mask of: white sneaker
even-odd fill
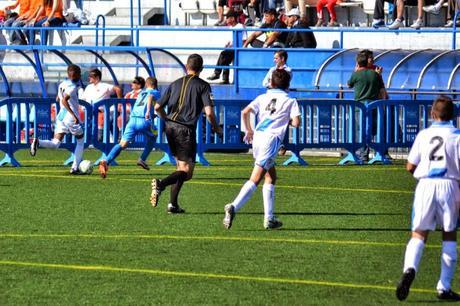
[[[425,6],[423,7],[423,11],[424,11],[431,14],[438,15],[440,12],[441,8],[440,6],[432,5],[428,5],[430,6]]]
[[[400,27],[404,27],[404,24],[402,20],[398,19],[396,19],[392,24],[387,27],[390,29],[399,29]]]
[[[226,204],[224,208],[225,214],[223,221],[223,224],[226,229],[230,229],[232,225],[232,224],[235,214],[234,206],[230,204]]]
[[[274,216],[272,218],[268,219],[264,219],[264,228],[267,229],[276,229],[282,227],[283,223]]]
[[[415,29],[419,29],[421,28],[423,24],[423,20],[421,19],[417,19],[410,27]]]
[[[445,23],[444,27],[453,27],[454,23],[452,20],[448,20],[446,24]]]

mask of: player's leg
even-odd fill
[[[30,152],[31,156],[35,156],[37,151],[39,147],[55,149],[59,148],[59,147],[66,132],[56,132],[52,140],[39,140],[38,138],[34,138],[32,141],[30,148]]]
[[[84,133],[82,128],[80,124],[76,124],[70,123],[71,124],[67,124],[68,129],[71,134],[75,136],[76,140],[76,146],[74,150],[74,159],[70,172],[72,174],[77,174],[79,173],[78,168],[83,156],[84,146]]]
[[[275,187],[275,185],[277,176],[275,166],[269,169],[265,175],[265,179],[264,184],[262,190],[263,195],[264,213],[264,228],[269,229],[273,229],[282,227],[282,222],[275,217],[274,212]]]
[[[408,243],[406,247],[404,262],[403,274],[397,286],[396,293],[397,298],[402,301],[406,299],[409,293],[410,287],[413,281],[420,262],[428,235],[428,231],[414,231],[411,238]]]
[[[194,130],[174,123],[168,122],[165,128],[165,132],[171,152],[176,157],[176,171],[161,180],[153,178],[152,183],[152,191],[150,199],[151,204],[154,208],[157,205],[159,196],[166,187],[170,185],[175,185],[175,193],[179,194],[181,188],[183,183],[184,182],[192,178],[194,169],[196,150],[196,134]],[[178,205],[174,206],[171,202],[168,205],[168,212],[173,213],[180,212],[184,212]]]
[[[451,290],[451,283],[455,272],[457,260],[457,222],[459,215],[459,208],[460,190],[457,182],[452,181],[444,185],[444,198],[445,200],[438,208],[439,217],[442,221],[442,226],[443,230],[442,235],[442,241],[441,268],[440,278],[437,284],[438,298],[443,300],[458,301],[460,300],[460,295]]]
[[[185,161],[176,160],[177,166],[177,172],[187,173],[186,177],[182,176],[179,176],[176,182],[171,185],[170,196],[170,203],[168,204],[167,211],[170,213],[181,213],[185,212],[178,203],[178,197],[181,189],[185,181],[190,180],[193,176],[194,167],[194,163],[184,162]]]
[[[455,272],[457,260],[457,241],[456,243],[457,234],[455,230],[448,232],[442,231],[442,240],[441,269],[440,278],[437,284],[438,298],[443,300],[460,301],[460,295],[454,292],[451,288],[451,283]]]
[[[151,120],[146,120],[144,123],[144,134],[147,140],[143,151],[137,163],[137,165],[141,167],[146,170],[151,170],[146,162],[147,159],[154,147],[156,142],[157,131],[155,126],[153,125]]]
[[[242,208],[251,197],[257,188],[257,186],[266,173],[265,169],[255,164],[250,179],[241,187],[240,191],[234,200],[230,203],[224,206],[225,216],[224,214],[223,224],[226,229],[230,229],[236,212]]]
[[[129,144],[129,142],[133,140],[136,134],[136,130],[134,122],[131,118],[127,123],[121,141],[113,147],[107,156],[107,158],[100,161],[98,169],[102,178],[106,178],[108,171],[109,166],[112,162],[120,154],[122,150],[126,149]]]

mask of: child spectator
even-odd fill
[[[127,99],[136,99],[141,91],[144,89],[145,85],[145,81],[144,77],[136,76],[132,82],[131,84],[131,88],[132,90],[125,94],[124,98]],[[117,118],[117,126],[120,131],[122,127],[122,118],[121,114],[122,110],[122,104],[118,104],[118,113],[120,114]],[[130,104],[126,104],[126,113],[125,122],[127,122],[128,121],[131,109],[131,105]]]

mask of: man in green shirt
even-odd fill
[[[376,71],[372,69],[368,69],[368,57],[364,52],[359,52],[356,57],[356,67],[348,82],[348,86],[354,89],[354,100],[365,103],[379,99],[381,89],[383,84],[382,79]],[[369,161],[369,153],[370,149],[367,145],[359,149],[356,153],[361,162],[365,162]],[[370,133],[375,136],[377,128],[377,113],[373,111],[372,117],[373,117],[371,130],[367,132],[368,136]]]

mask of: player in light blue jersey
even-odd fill
[[[282,223],[274,215],[274,199],[276,178],[275,161],[278,151],[287,129],[290,123],[293,127],[298,127],[300,123],[300,112],[296,99],[290,98],[286,91],[289,87],[290,81],[290,75],[286,70],[278,69],[273,72],[271,79],[271,87],[266,94],[260,95],[245,108],[242,113],[243,117],[243,122],[246,130],[245,141],[252,144],[255,163],[250,179],[243,185],[238,195],[232,203],[226,205],[224,209],[225,215],[223,222],[224,227],[228,229],[232,226],[233,219],[235,215],[251,197],[261,180],[264,178],[264,183],[262,191],[263,195],[264,213],[264,227],[267,229],[273,229],[281,227]],[[251,112],[257,116],[257,124],[254,131],[250,123],[250,116]]]
[[[114,146],[105,160],[101,160],[99,166],[99,171],[103,179],[107,176],[108,166],[120,153],[123,150],[132,142],[137,134],[142,133],[146,136],[147,139],[145,147],[141,156],[136,164],[146,170],[151,170],[146,162],[146,161],[155,144],[157,134],[157,130],[153,122],[154,116],[154,111],[153,107],[155,102],[160,98],[160,93],[157,87],[157,79],[153,77],[146,78],[146,89],[140,92],[133,107],[132,108],[130,118],[126,126],[120,143]]]
[[[84,147],[84,132],[80,124],[79,113],[78,90],[79,92],[81,81],[81,70],[79,66],[73,64],[68,66],[67,71],[68,79],[64,81],[59,85],[58,92],[56,99],[60,104],[61,108],[56,118],[55,134],[52,140],[40,140],[36,138],[33,139],[30,149],[30,155],[35,156],[39,147],[58,149],[65,135],[70,133],[76,137],[76,145],[74,153],[74,160],[69,174],[79,174],[78,167],[82,159]]]

